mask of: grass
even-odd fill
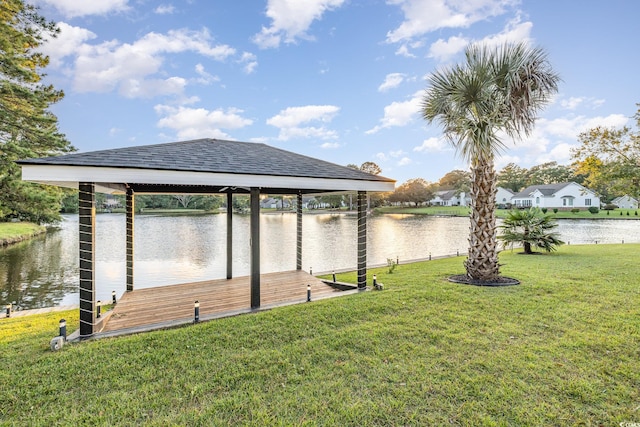
[[[618,209],[611,211],[600,210],[595,215],[585,209],[575,213],[568,211],[559,211],[555,214],[552,209],[548,209],[547,213],[558,219],[633,219],[637,220],[640,219],[640,210],[630,209]],[[430,206],[428,207],[384,207],[376,208],[376,212],[380,213],[399,214],[436,215],[465,216],[469,216],[470,208],[457,206],[453,207],[447,206]],[[510,210],[504,209],[496,209],[496,218],[505,218]]]
[[[24,240],[45,231],[45,227],[33,223],[23,222],[0,222],[0,246],[9,244]]]
[[[498,288],[473,287],[448,283],[445,276],[462,272],[462,257],[399,265],[391,275],[386,267],[371,271],[386,286],[383,292],[369,292],[219,320],[171,330],[69,345],[56,354],[48,350],[48,341],[56,334],[59,318],[66,318],[71,331],[78,325],[77,311],[0,320],[0,424],[7,425],[310,425],[371,426],[418,425],[491,426],[560,425],[598,426],[640,421],[640,263],[636,260],[640,245],[565,246],[550,255],[527,256],[502,252],[503,274],[521,279],[521,286]],[[338,280],[355,282],[355,273],[338,274]]]

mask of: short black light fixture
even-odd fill
[[[307,300],[305,301],[310,302],[311,300],[311,286],[309,285],[307,285]]]
[[[432,259],[432,256],[430,251],[429,253],[429,261],[433,260]]]
[[[382,290],[384,285],[382,283],[378,283],[377,279],[377,275],[375,273],[373,276],[373,286],[375,290]]]
[[[194,303],[194,323],[199,323],[200,319],[200,304],[198,300],[197,299]]]
[[[333,283],[336,283],[336,274],[334,269],[332,274],[333,278]]]
[[[66,324],[66,320],[65,319],[61,319],[59,322],[59,336],[62,337],[62,338],[65,342],[67,338]]]
[[[112,304],[115,305],[116,305],[117,301],[116,296],[116,292],[117,291],[113,290],[111,296],[112,294]]]
[[[102,304],[100,300],[98,300],[97,303],[97,318],[101,318],[101,306]]]
[[[7,304],[6,307],[6,316],[8,319],[11,315],[12,306],[11,304]]]
[[[312,267],[310,267],[309,274],[312,275],[313,275]]]

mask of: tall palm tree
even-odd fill
[[[443,128],[445,137],[465,160],[470,162],[472,176],[471,201],[472,207],[468,257],[465,263],[468,279],[489,282],[499,279],[499,270],[495,213],[496,173],[494,169],[494,158],[507,147],[500,137],[518,139],[531,133],[537,114],[551,99],[558,89],[559,76],[553,71],[544,49],[531,47],[526,43],[507,43],[496,49],[477,44],[468,46],[465,52],[466,61],[453,67],[436,71],[429,78],[429,85],[423,98],[422,115],[430,123],[437,121]]]

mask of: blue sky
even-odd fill
[[[401,182],[418,177],[435,182],[450,170],[468,167],[447,144],[436,125],[427,125],[418,113],[427,77],[435,69],[460,61],[465,46],[472,41],[493,44],[525,40],[547,50],[552,65],[563,79],[558,96],[542,113],[533,134],[525,140],[512,142],[495,164],[498,170],[510,161],[527,168],[548,161],[570,164],[570,150],[581,131],[600,125],[615,126],[631,125],[640,95],[637,77],[640,64],[638,53],[640,2],[629,0],[341,0],[193,0],[179,1],[121,0],[31,0],[44,16],[59,23],[61,34],[42,48],[50,57],[46,81],[65,91],[65,99],[54,107],[62,131],[80,152],[208,137],[259,142],[343,165],[371,161],[380,165],[383,175]]]

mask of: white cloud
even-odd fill
[[[445,62],[455,55],[464,50],[469,43],[469,39],[459,36],[452,36],[447,40],[439,39],[430,46],[428,57],[432,57],[441,62]]]
[[[49,56],[50,61],[49,66],[56,68],[62,67],[64,62],[64,58],[75,54],[83,46],[85,42],[97,38],[96,34],[86,29],[70,25],[61,21],[58,25],[60,32],[55,38],[48,37],[46,42],[41,45],[40,50],[45,54]]]
[[[207,72],[202,64],[198,63],[195,67],[195,71],[199,77],[195,79],[195,82],[200,83],[198,84],[208,85],[214,82],[219,82],[220,78],[211,74]]]
[[[412,159],[411,159],[408,157],[403,157],[397,162],[397,166],[404,166],[408,165],[412,163]]]
[[[54,7],[67,18],[77,17],[91,15],[105,15],[110,13],[127,11],[130,7],[128,5],[128,0],[39,0],[35,3],[47,4]]]
[[[163,15],[164,14],[173,14],[175,11],[175,7],[172,5],[159,5],[154,11],[154,13]]]
[[[151,96],[156,89],[158,95],[169,94],[181,94],[187,82],[184,78],[175,76],[159,78],[155,76],[163,72],[164,55],[186,52],[193,52],[215,60],[222,61],[235,54],[235,49],[223,44],[213,44],[210,36],[206,28],[200,31],[172,30],[165,34],[149,33],[133,43],[121,43],[116,40],[109,41],[96,45],[91,45],[82,42],[96,35],[80,31],[75,27],[71,27],[76,37],[63,48],[59,48],[56,61],[60,62],[62,56],[76,55],[73,72],[74,76],[74,89],[80,92],[108,92],[116,90],[122,95],[130,98]],[[69,49],[74,46],[73,52]]]
[[[413,148],[413,151],[418,152],[436,152],[450,150],[451,148],[447,142],[444,138],[439,138],[431,137],[425,140],[424,140],[422,144]]]
[[[404,20],[400,26],[394,30],[387,33],[387,42],[395,43],[412,39],[441,28],[460,28],[467,27],[476,22],[505,13],[507,7],[517,2],[513,0],[477,0],[469,1],[447,0],[388,0],[386,3],[399,6],[404,14]]]
[[[218,109],[210,111],[203,108],[188,108],[183,106],[175,107],[167,105],[157,105],[153,108],[162,118],[157,122],[157,126],[161,128],[168,128],[174,130],[178,138],[183,139],[191,139],[207,137],[210,138],[229,138],[229,135],[222,130],[239,129],[250,125],[254,122],[249,119],[242,117],[243,110],[235,108],[229,108],[226,110]]]
[[[281,111],[275,116],[268,119],[266,123],[280,129],[279,140],[287,140],[295,138],[309,138],[332,139],[337,138],[337,133],[322,126],[318,127],[301,125],[313,122],[329,123],[339,111],[340,107],[329,105],[307,105],[309,106],[291,107]]]
[[[521,163],[521,159],[519,156],[505,155],[498,155],[495,161],[495,170],[499,172],[502,169],[509,163],[513,163],[517,165]]]
[[[247,52],[243,52],[242,56],[238,61],[239,63],[244,65],[243,69],[246,74],[250,74],[254,72],[256,67],[258,66],[257,58],[254,54]]]
[[[597,99],[589,97],[571,97],[567,99],[562,99],[560,102],[561,107],[569,110],[573,110],[577,109],[580,105],[585,105],[592,108],[596,108],[603,104],[604,104],[605,100],[601,99]]]
[[[159,95],[181,95],[184,91],[187,82],[185,79],[178,77],[171,77],[166,79],[152,79],[140,80],[132,78],[122,82],[120,86],[120,94],[128,98],[152,98]]]
[[[311,39],[307,32],[312,23],[316,20],[321,19],[324,13],[338,8],[343,4],[345,0],[308,0],[304,1],[294,0],[268,0],[266,14],[272,21],[271,26],[267,28],[263,26],[260,33],[256,34],[253,39],[254,43],[263,49],[270,48],[275,48],[279,46],[281,42],[292,43],[299,39]]]
[[[530,36],[533,25],[531,22],[520,22],[520,18],[518,16],[516,19],[512,20],[502,32],[484,38],[479,42],[485,45],[498,47],[503,45],[508,42],[531,42],[531,36]]]
[[[377,159],[380,161],[384,162],[388,160],[388,156],[384,153],[382,152],[380,152],[376,154],[375,157]]]
[[[333,142],[326,142],[321,145],[321,148],[326,149],[330,149],[339,148],[341,144]]]
[[[366,134],[373,134],[385,128],[405,126],[410,123],[419,112],[422,100],[423,92],[422,90],[413,94],[409,100],[402,102],[394,102],[384,108],[384,117],[379,121],[382,123],[367,131]]]
[[[398,87],[404,80],[405,75],[401,73],[390,73],[385,77],[385,81],[378,87],[378,92],[384,92],[390,89]]]

